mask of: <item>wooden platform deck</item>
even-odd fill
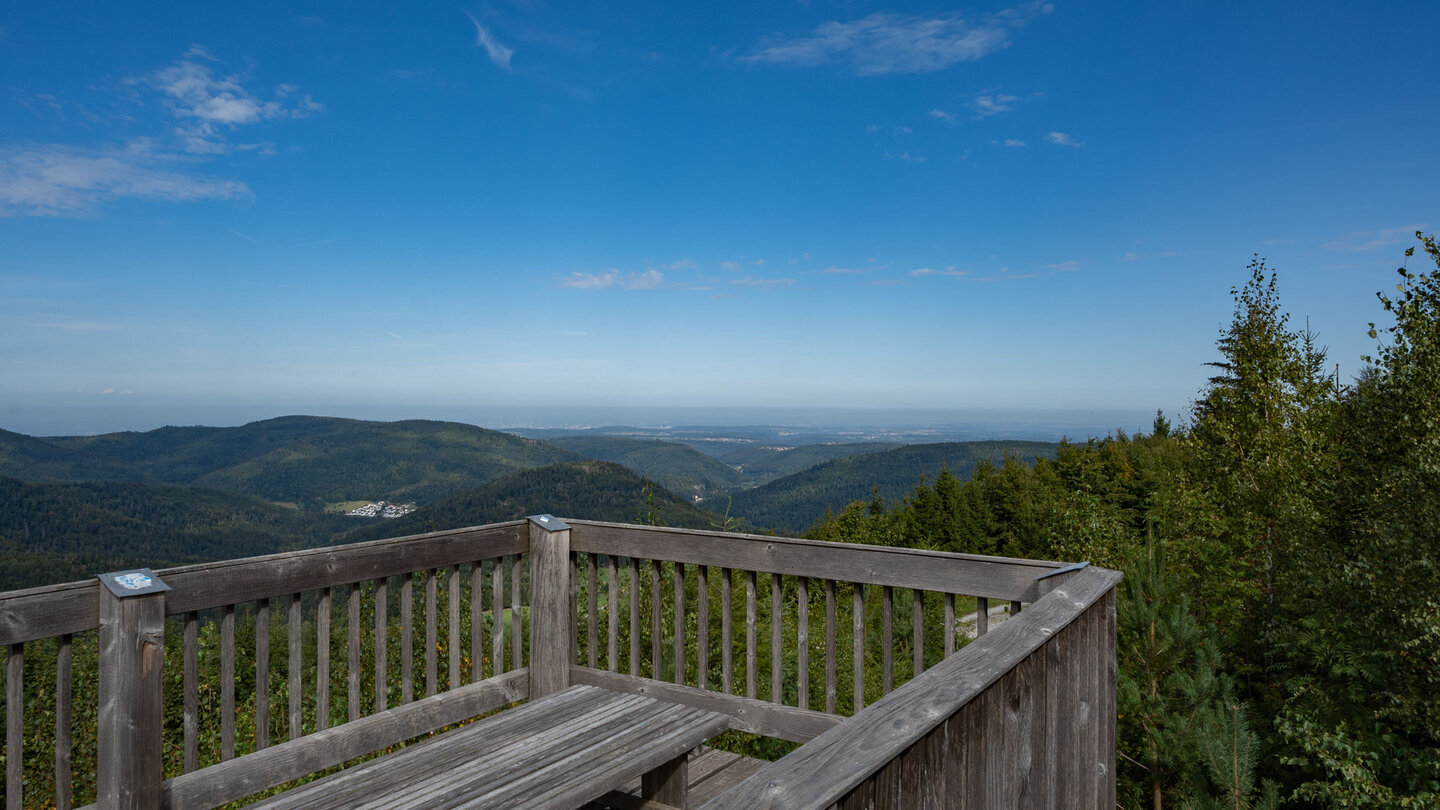
[[[765,761],[707,747],[703,747],[691,753],[688,768],[690,801],[695,806],[702,805],[731,787],[740,783],[770,763]],[[644,806],[639,797],[640,783],[638,779],[622,788],[623,796],[613,794],[604,801],[588,804],[585,810],[630,810]]]

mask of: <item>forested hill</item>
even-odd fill
[[[694,495],[707,499],[718,493],[731,491],[743,485],[745,479],[733,468],[684,444],[659,440],[587,435],[553,438],[550,443],[590,459],[616,463],[652,480],[674,493],[686,497]]]
[[[969,478],[978,462],[1002,463],[1008,454],[1029,462],[1037,457],[1054,458],[1058,445],[1052,443],[1020,441],[982,441],[910,445],[883,452],[835,459],[753,489],[735,494],[730,503],[730,515],[744,519],[752,527],[791,533],[802,532],[824,516],[827,509],[839,513],[853,500],[869,500],[876,489],[886,501],[895,501],[910,493],[922,478],[932,479],[944,468],[962,480]]]
[[[217,559],[237,558],[326,543],[334,532],[349,525],[344,517],[298,512],[242,495],[186,487],[108,482],[62,483],[31,483],[0,477],[0,591],[88,578],[99,572],[141,566],[156,568]]]
[[[371,525],[338,538],[336,542],[353,542],[487,524],[546,513],[565,518],[634,523],[644,521],[675,527],[710,529],[723,521],[721,517],[700,509],[660,487],[651,485],[647,491],[645,480],[618,464],[596,461],[581,461],[558,464],[514,473],[468,491],[451,496],[404,517]]]
[[[29,480],[134,480],[198,486],[248,494],[310,510],[332,503],[352,500],[431,501],[515,471],[580,458],[574,454],[544,442],[464,424],[421,420],[378,422],[323,417],[289,416],[232,428],[168,427],[150,431],[39,439],[12,434],[0,437],[0,471]]]

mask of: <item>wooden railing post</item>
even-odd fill
[[[558,692],[569,686],[574,619],[571,609],[570,527],[555,517],[542,515],[530,517],[530,574],[531,578],[529,683],[531,699]]]
[[[99,701],[97,767],[97,805],[100,810],[157,810],[161,807],[163,698],[162,687],[165,617],[165,592],[171,590],[147,568],[99,575],[104,587],[99,589]]]

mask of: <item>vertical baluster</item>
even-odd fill
[[[596,556],[592,553],[586,555],[586,572],[588,616],[587,625],[587,653],[586,657],[587,665],[591,668],[597,668],[598,642],[598,580],[597,571],[598,567]]]
[[[825,670],[825,713],[835,714],[838,694],[837,679],[836,597],[834,580],[826,579],[825,584],[826,613],[825,618],[825,647],[826,651]]]
[[[757,613],[756,572],[746,570],[746,697],[755,698],[757,691],[756,683],[757,639]]]
[[[388,710],[388,700],[388,577],[382,577],[375,581],[374,606],[374,656],[375,678],[375,712],[379,713]]]
[[[1022,603],[1019,601],[1014,601],[1010,601],[1009,616],[1012,617],[1019,615],[1022,610]]]
[[[683,685],[685,681],[686,666],[685,645],[685,608],[686,600],[685,577],[685,564],[676,561],[672,567],[674,598],[674,633],[673,640],[674,682]]]
[[[498,676],[504,672],[504,605],[503,558],[496,558],[493,562],[491,571],[492,619],[493,624],[492,651],[493,674]]]
[[[484,648],[483,617],[483,567],[481,561],[475,561],[471,567],[470,600],[471,626],[470,648],[471,654],[471,683],[483,680],[482,661]]]
[[[918,589],[912,589],[913,657],[912,678],[922,673],[924,669],[924,593]]]
[[[438,584],[436,571],[432,569],[424,572],[425,584],[425,693],[427,697],[436,694],[438,690],[438,676],[437,593]]]
[[[222,609],[221,630],[221,761],[227,761],[235,757],[235,670],[236,656],[235,633],[235,605],[227,605]]]
[[[641,639],[639,590],[640,586],[639,561],[634,558],[627,558],[627,566],[629,578],[629,674],[637,677],[640,673],[640,659]]]
[[[184,615],[183,644],[183,672],[182,676],[183,706],[183,772],[188,773],[198,769],[198,614],[192,610]]]
[[[783,631],[784,619],[783,584],[781,576],[777,573],[772,573],[770,579],[771,625],[771,679],[770,700],[775,703],[783,703]]]
[[[580,652],[579,603],[578,591],[580,582],[580,567],[578,553],[571,551],[568,557],[569,566],[566,573],[569,587],[570,639],[570,662],[576,665],[580,664]]]
[[[808,695],[809,687],[809,599],[808,578],[803,576],[798,579],[797,588],[797,663],[798,708],[808,709],[809,705]]]
[[[400,658],[401,670],[401,704],[408,704],[413,698],[413,614],[414,610],[413,599],[413,589],[414,573],[406,573],[401,580],[400,607],[401,654]]]
[[[617,561],[615,555],[611,554],[607,556],[607,654],[606,658],[608,672],[618,672],[619,637],[618,628],[618,602],[619,586]]]
[[[696,606],[697,624],[697,687],[703,690],[708,690],[708,668],[709,664],[708,635],[709,612],[708,599],[708,566],[697,564],[697,602]]]
[[[361,688],[361,637],[360,633],[361,617],[361,583],[352,583],[347,588],[347,685],[348,719],[351,723],[360,718]]]
[[[521,587],[522,573],[521,557],[517,555],[509,556],[511,581],[510,593],[511,611],[511,669],[520,668],[526,664],[522,654],[525,636],[523,632],[521,602],[522,591]]]
[[[289,684],[288,707],[289,711],[288,722],[290,740],[299,739],[303,733],[302,718],[302,650],[301,593],[291,593],[288,609],[288,676]]]
[[[985,635],[988,631],[988,624],[989,606],[987,597],[976,597],[976,637]]]
[[[462,653],[460,637],[461,624],[460,617],[460,573],[458,564],[453,564],[449,567],[448,580],[449,609],[448,614],[448,678],[447,689],[453,689],[461,685],[461,673]]]
[[[315,727],[318,732],[329,728],[330,666],[330,643],[332,612],[331,590],[327,587],[320,590],[317,600],[316,615],[316,645],[317,657],[316,680],[316,714]]]
[[[23,786],[24,698],[24,646],[22,642],[8,645],[6,684],[6,715],[7,719],[6,740],[6,810],[24,810]]]
[[[662,646],[663,642],[661,576],[661,561],[651,559],[651,678],[658,680],[663,680],[663,665]]]
[[[947,592],[944,596],[944,619],[945,623],[944,642],[944,654],[947,658],[955,652],[955,595]]]
[[[721,647],[722,669],[722,692],[727,695],[733,693],[732,598],[732,570],[727,567],[721,567]]]
[[[256,656],[255,720],[256,726],[256,750],[263,750],[269,746],[269,682],[270,602],[267,598],[256,601],[256,636],[255,640]]]
[[[865,611],[864,598],[864,586],[860,583],[852,583],[852,625],[853,637],[852,641],[853,663],[853,713],[857,713],[864,707],[864,671],[865,655],[864,632]]]
[[[72,766],[72,699],[73,683],[72,679],[73,657],[72,635],[64,634],[57,638],[56,663],[56,701],[55,752],[56,810],[69,810],[72,805],[71,770]]]
[[[882,592],[882,694],[888,694],[893,688],[893,587],[884,585]]]

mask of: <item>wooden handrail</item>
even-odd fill
[[[1021,614],[842,723],[761,770],[703,806],[702,810],[816,810],[830,807],[955,714],[1113,591],[1122,574],[1093,567],[1063,577],[1064,582]],[[1113,658],[1115,643],[1111,635],[1109,651]]]

